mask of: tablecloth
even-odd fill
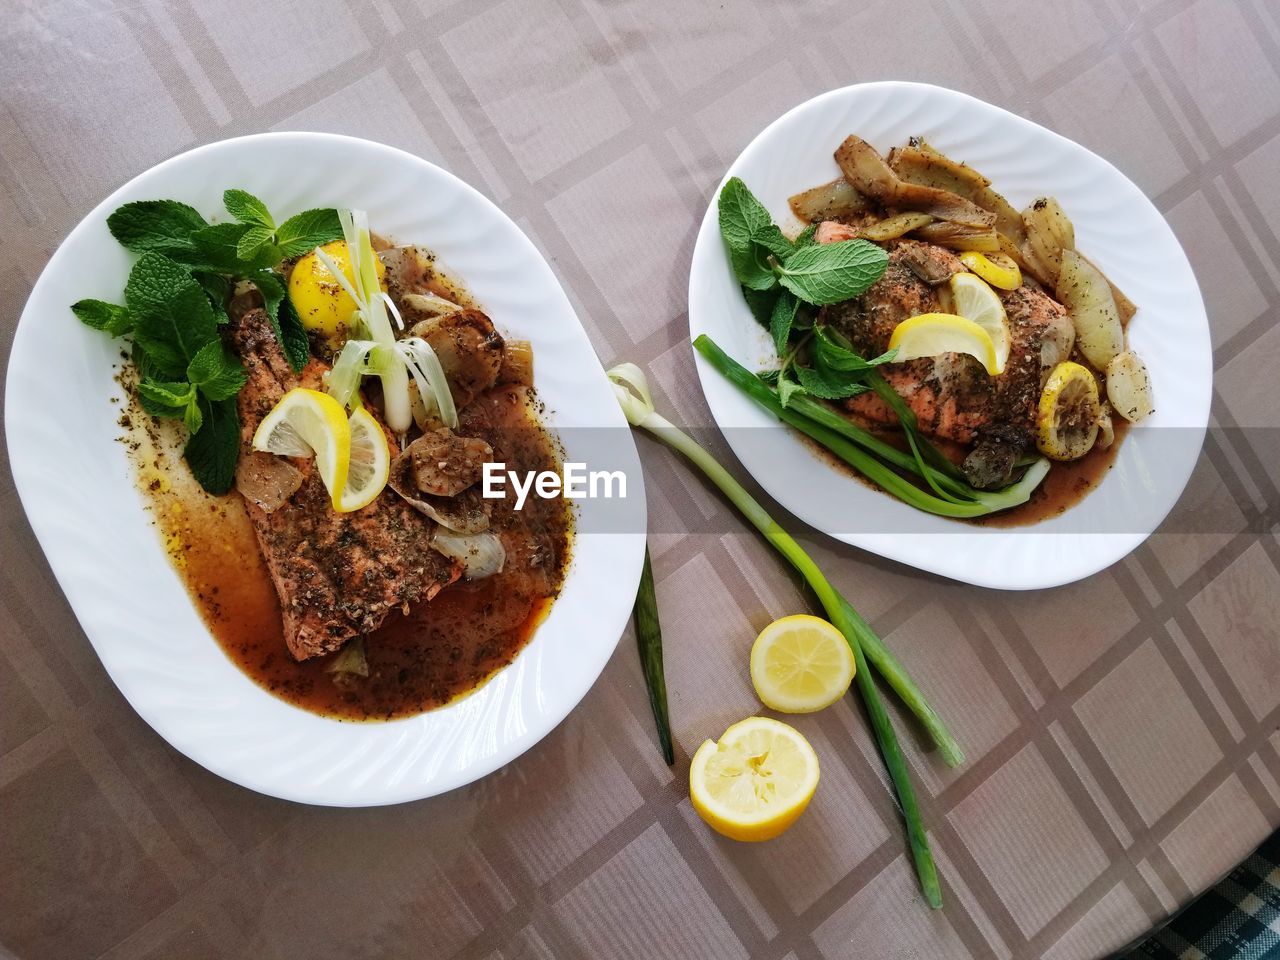
[[[662,404],[686,424],[711,424],[692,368],[684,297],[695,228],[726,165],[763,125],[812,94],[859,81],[912,78],[966,91],[1057,130],[1109,158],[1155,201],[1186,248],[1209,306],[1216,372],[1211,431],[1188,491],[1161,531],[1112,569],[1062,589],[1013,595],[940,581],[803,530],[802,540],[910,668],[967,748],[969,763],[950,772],[899,721],[944,880],[946,910],[932,913],[920,902],[881,765],[853,699],[797,723],[823,757],[823,783],[809,813],[780,841],[740,846],[709,833],[687,802],[687,760],[700,741],[758,709],[746,672],[746,645],[767,621],[805,608],[794,583],[715,495],[644,440],[677,764],[660,761],[633,641],[628,633],[584,703],[538,747],[487,779],[435,799],[382,809],[319,810],[259,796],[219,779],[170,749],[130,708],[106,676],[60,592],[24,518],[7,470],[0,471],[0,955],[37,958],[602,958],[1090,958],[1115,949],[1207,887],[1280,824],[1280,553],[1275,434],[1280,400],[1280,8],[1266,0],[1090,0],[997,4],[942,0],[770,3],[651,0],[309,0],[5,0],[0,18],[0,320],[5,358],[25,296],[60,240],[105,194],[154,163],[199,143],[265,130],[331,130],[387,142],[444,165],[515,217],[555,268],[605,364],[632,359],[649,369]]]

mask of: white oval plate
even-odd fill
[[[1004,589],[1032,589],[1060,585],[1091,575],[1130,553],[1163,521],[1186,485],[1197,458],[1208,421],[1212,382],[1212,347],[1203,302],[1187,258],[1161,215],[1134,184],[1094,153],[1031,122],[964,94],[924,84],[879,81],[825,93],[789,111],[759,134],[730,167],[725,177],[740,176],[784,228],[799,225],[786,205],[789,195],[840,176],[832,152],[852,132],[884,151],[916,134],[982,172],[1019,210],[1038,195],[1056,195],[1075,224],[1077,244],[1140,308],[1129,329],[1130,344],[1147,362],[1158,411],[1127,437],[1111,470],[1095,491],[1062,515],[1026,528],[979,528],[921,512],[820,462],[794,431],[782,428],[695,353],[700,378],[711,412],[744,466],[775,499],[806,523],[845,542],[917,568],[973,584]],[[719,232],[714,198],[696,240],[689,286],[690,336],[709,335],[732,357],[752,369],[777,364],[769,338],[748,311],[731,272]]]
[[[369,141],[312,133],[279,133],[209,144],[161,163],[116,191],[72,231],[38,280],[20,320],[10,361],[6,392],[8,447],[15,481],[33,529],[66,596],[111,677],[138,713],[175,748],[224,778],[261,792],[302,802],[346,806],[387,804],[434,795],[479,778],[527,750],[565,717],[597,679],[624,629],[640,573],[644,543],[644,497],[640,468],[627,426],[589,341],[549,266],[521,230],[489,200],[454,176],[415,156]],[[536,387],[570,460],[593,462],[592,436],[610,436],[614,467],[626,470],[631,518],[623,533],[579,532],[563,592],[523,653],[476,693],[447,707],[388,723],[341,723],[297,709],[254,684],[226,657],[194,610],[140,501],[108,398],[120,388],[111,380],[120,345],[78,323],[67,305],[87,296],[118,302],[132,259],[107,232],[105,218],[123,202],[173,197],[224,219],[220,194],[228,187],[248,189],[281,215],[323,205],[365,208],[376,231],[403,242],[427,244],[465,282],[502,331],[532,341],[537,358]],[[579,499],[578,529],[608,529],[594,514],[618,505]]]

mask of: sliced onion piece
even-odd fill
[[[427,405],[434,401],[435,411],[444,425],[455,429],[458,425],[457,411],[444,370],[436,353],[427,341],[419,337],[411,337],[396,343],[396,350],[416,385],[420,396]]]
[[[461,563],[466,577],[473,580],[480,579],[501,572],[505,563],[505,550],[499,537],[491,532],[468,535],[457,534],[441,528],[436,531],[432,538],[432,545],[438,552]]]
[[[350,408],[359,394],[360,380],[367,374],[372,373],[368,361],[371,354],[378,346],[374,341],[353,339],[347,340],[335,361],[333,366],[325,375],[325,391],[344,406]]]
[[[1106,367],[1106,387],[1108,399],[1116,412],[1132,423],[1143,419],[1154,411],[1154,403],[1150,378],[1144,363],[1135,351],[1126,351],[1116,355]]]

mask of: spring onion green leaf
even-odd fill
[[[900,802],[918,878],[927,901],[936,909],[942,906],[941,888],[907,768],[894,732],[871,678],[862,637],[869,629],[837,591],[807,553],[704,447],[656,412],[643,373],[634,364],[623,364],[609,371],[615,395],[630,424],[647,431],[685,457],[703,472],[781,555],[802,575],[826,612],[828,619],[843,633],[855,657],[862,680],[856,684],[869,715],[878,744]],[[894,660],[898,673],[902,669]],[[908,702],[913,709],[919,704]]]
[[[646,545],[641,576],[633,611],[633,617],[638,650],[663,758],[669,766],[675,763],[673,743],[670,728],[663,659],[662,638],[650,554]]]

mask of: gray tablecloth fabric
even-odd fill
[[[326,129],[386,141],[448,167],[506,208],[552,262],[606,364],[628,358],[649,367],[664,404],[690,425],[709,423],[686,342],[685,285],[695,228],[726,165],[758,130],[787,108],[834,86],[885,78],[926,80],[970,92],[1077,139],[1114,162],[1156,201],[1185,245],[1206,294],[1215,345],[1214,425],[1193,483],[1163,530],[1113,569],[1062,590],[1013,596],[939,581],[809,534],[803,538],[921,681],[966,746],[971,762],[951,773],[906,737],[949,901],[941,914],[920,904],[881,766],[852,701],[798,722],[823,757],[823,783],[810,812],[786,838],[764,846],[734,845],[709,833],[689,808],[684,780],[695,745],[758,708],[746,675],[746,648],[759,627],[804,605],[792,582],[719,500],[650,444],[645,449],[678,762],[670,771],[659,760],[634,647],[628,636],[581,707],[534,751],[476,785],[430,801],[371,811],[313,809],[252,795],[176,754],[136,716],[106,676],[47,568],[4,470],[0,483],[0,954],[22,958],[594,958],[1090,957],[1115,949],[1211,883],[1280,824],[1280,554],[1275,447],[1280,369],[1280,8],[1267,0],[788,3],[542,0],[209,2],[7,0],[0,8],[0,317],[7,345],[28,290],[65,233],[115,186],[160,160],[200,143],[263,130]]]

